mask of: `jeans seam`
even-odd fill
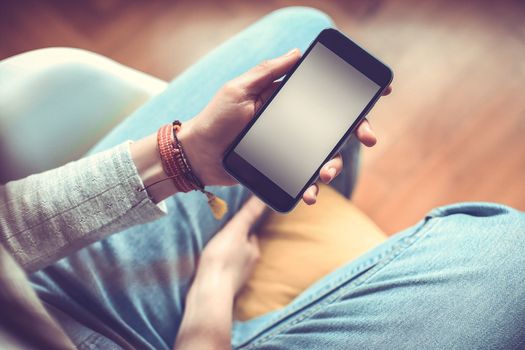
[[[252,343],[246,345],[245,349],[248,350],[262,344],[271,338],[288,330],[292,327],[317,313],[321,309],[340,299],[341,295],[345,293],[348,288],[362,285],[394,260],[404,251],[410,247],[420,239],[431,231],[439,221],[439,217],[431,217],[427,222],[428,226],[423,228],[418,232],[411,236],[404,239],[393,248],[382,254],[383,257],[389,253],[389,258],[366,271],[354,281],[345,286],[344,284],[338,287],[333,291],[333,295],[326,296],[326,299],[297,317],[286,324],[278,327],[264,336]],[[348,274],[344,275],[331,285],[337,284],[348,278]],[[287,314],[285,317],[292,316]],[[297,309],[292,312],[297,312]]]
[[[344,283],[349,277],[349,275],[353,275],[357,272],[363,270],[363,273],[371,269],[376,262],[382,259],[386,256],[392,253],[395,249],[395,247],[393,247],[381,253],[376,257],[371,258],[362,263],[334,281],[332,281],[315,295],[315,297],[311,297],[301,305],[296,306],[292,309],[287,310],[286,314],[280,314],[268,323],[273,324],[282,321],[303,309],[309,305],[316,300],[318,300],[329,294],[334,290],[341,287]],[[255,335],[250,338],[252,339],[257,336]],[[373,266],[371,267],[365,268],[368,266]],[[260,334],[261,332],[257,333]]]

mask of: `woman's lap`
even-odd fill
[[[235,347],[246,349],[378,349],[382,348],[397,349],[525,349],[525,269],[525,213],[504,206],[485,203],[463,203],[435,209],[419,224],[396,235],[377,248],[322,279],[285,308],[262,318],[235,325],[233,337]]]
[[[211,216],[204,197],[199,193],[178,194],[166,200],[169,214],[158,221],[135,227],[111,236],[84,249],[33,275],[32,280],[36,289],[43,300],[69,314],[94,317],[110,325],[126,338],[139,338],[154,348],[170,348],[173,342],[182,316],[184,298],[196,266],[196,259],[207,241],[242,204],[249,195],[248,191],[240,186],[229,187],[219,187],[212,189],[228,201],[230,211],[226,218],[218,222]],[[275,12],[243,31],[215,50],[174,80],[162,94],[154,98],[125,120],[89,152],[94,153],[114,146],[129,139],[137,139],[152,133],[161,125],[174,119],[187,120],[198,113],[225,82],[241,74],[261,61],[278,56],[296,47],[304,50],[320,30],[331,25],[327,16],[315,10],[303,8],[292,8]],[[70,334],[78,334],[77,340],[89,334],[83,330],[67,329]]]

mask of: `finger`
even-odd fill
[[[259,251],[259,243],[258,236],[254,233],[253,233],[248,236],[248,242],[252,250],[253,249],[257,254]]]
[[[253,233],[248,236],[248,242],[249,248],[254,259],[256,261],[260,259],[261,252],[260,251],[259,240],[256,234]]]
[[[392,91],[392,86],[390,85],[383,91],[382,96],[386,96],[390,94]]]
[[[308,205],[310,205],[315,204],[317,197],[317,196],[319,189],[317,184],[314,184],[311,186],[304,192],[303,197],[303,201]]]
[[[270,60],[262,62],[237,78],[233,80],[234,83],[248,94],[259,94],[271,85],[271,83],[278,79],[288,72],[299,59],[300,57],[300,52],[298,49],[294,49],[284,55]]]
[[[368,120],[364,119],[360,124],[356,130],[356,133],[355,131],[357,137],[365,146],[370,147],[374,146],[377,142],[377,138],[374,131],[372,129]]]
[[[321,168],[320,173],[320,178],[323,183],[327,184],[331,182],[342,170],[343,166],[343,162],[342,157],[339,152],[336,156],[329,161]]]
[[[263,214],[266,209],[266,205],[256,197],[254,195],[245,202],[241,208],[230,220],[226,225],[225,228],[237,233],[238,234],[246,236],[249,232],[252,227]]]
[[[254,246],[258,246],[258,238],[256,233],[251,232],[248,237],[248,241],[250,245]]]
[[[272,82],[271,85],[262,92],[259,95],[255,102],[255,109],[257,110],[261,108],[262,106],[279,87],[280,86],[282,82],[280,81],[275,81],[277,82]]]

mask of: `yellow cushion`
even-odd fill
[[[365,215],[348,200],[330,187],[322,184],[317,203],[310,207],[301,202],[294,211],[285,215],[272,212],[258,234],[261,251],[261,258],[246,286],[237,297],[234,312],[235,319],[246,320],[283,307],[291,301],[309,286],[320,278],[386,240],[386,235]]]

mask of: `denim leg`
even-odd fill
[[[484,203],[464,203],[435,209],[418,225],[398,234],[377,248],[322,279],[285,308],[259,320],[257,328],[244,324],[237,324],[234,334],[235,347],[245,349],[486,349],[525,349],[525,213],[500,205]]]
[[[31,276],[31,280],[39,295],[46,303],[78,320],[93,320],[108,326],[124,338],[142,344],[141,348],[167,349],[172,347],[182,316],[184,299],[196,267],[196,259],[206,243],[228,218],[217,221],[210,217],[206,203],[200,192],[175,195],[165,201],[170,214],[155,222],[131,228],[92,245]],[[154,132],[161,125],[174,119],[187,120],[199,112],[208,102],[220,86],[260,62],[280,55],[295,47],[304,50],[321,30],[331,25],[329,18],[321,12],[306,8],[289,8],[272,13],[223,44],[185,72],[170,84],[166,91],[154,98],[129,117],[93,148],[92,153],[114,146],[128,139],[137,139]],[[249,193],[240,186],[220,187],[212,189],[227,200],[230,207],[229,217],[241,206]],[[76,343],[92,337],[89,331],[70,322],[61,323]]]

